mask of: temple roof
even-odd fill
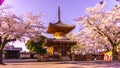
[[[57,21],[59,22],[52,24],[54,23],[49,23],[49,24],[48,28],[46,32],[51,34],[55,34],[57,32],[61,32],[65,34],[69,33],[71,31],[75,28],[75,25],[69,25],[64,23],[60,21]]]
[[[10,46],[5,46],[4,49],[6,51],[22,51],[22,48],[20,47],[14,47],[14,45],[8,45]]]
[[[49,23],[49,24],[48,28],[46,32],[51,34],[55,34],[57,32],[61,32],[65,34],[69,33],[71,31],[75,28],[75,25],[71,25],[63,23],[60,19],[60,7],[58,7],[58,21],[55,23]]]

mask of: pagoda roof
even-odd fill
[[[49,24],[48,28],[46,32],[51,34],[55,34],[57,32],[63,32],[61,33],[66,34],[73,30],[75,27],[75,25],[71,25],[63,23],[60,18],[60,7],[58,7],[58,21],[55,23],[49,23]]]
[[[75,25],[69,25],[64,23],[60,21],[56,22],[58,23],[49,23],[49,24],[48,28],[46,32],[51,34],[55,34],[57,32],[61,32],[65,34],[69,33],[71,31],[75,28]]]

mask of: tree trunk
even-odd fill
[[[120,61],[120,51],[117,56],[118,61]]]
[[[3,53],[2,50],[1,52],[0,50],[0,64],[3,64],[3,55],[2,57]]]
[[[113,60],[117,60],[117,55],[119,54],[117,54],[115,46],[114,45],[112,50]]]
[[[71,54],[71,60],[74,61],[75,61],[75,54]]]
[[[39,54],[38,53],[37,61],[44,61],[43,55]]]

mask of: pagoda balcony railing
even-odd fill
[[[67,38],[65,39],[57,39],[53,38],[50,38],[46,39],[46,40],[44,44],[45,46],[58,45],[76,45],[77,42],[75,41],[73,41]]]

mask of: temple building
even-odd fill
[[[9,46],[5,46],[4,51],[4,58],[7,59],[20,59],[20,51],[22,51],[22,48],[20,47],[14,47],[14,45],[7,45]]]
[[[55,23],[49,23],[48,29],[47,29],[46,33],[53,34],[53,38],[50,38],[46,39],[46,40],[44,44],[44,46],[48,47],[48,49],[51,54],[52,55],[59,54],[60,60],[64,60],[61,58],[65,56],[70,56],[71,54],[71,46],[76,44],[76,41],[73,41],[68,38],[66,38],[66,34],[73,30],[75,27],[75,25],[71,25],[63,23],[60,18],[60,7],[58,7],[58,21]]]

